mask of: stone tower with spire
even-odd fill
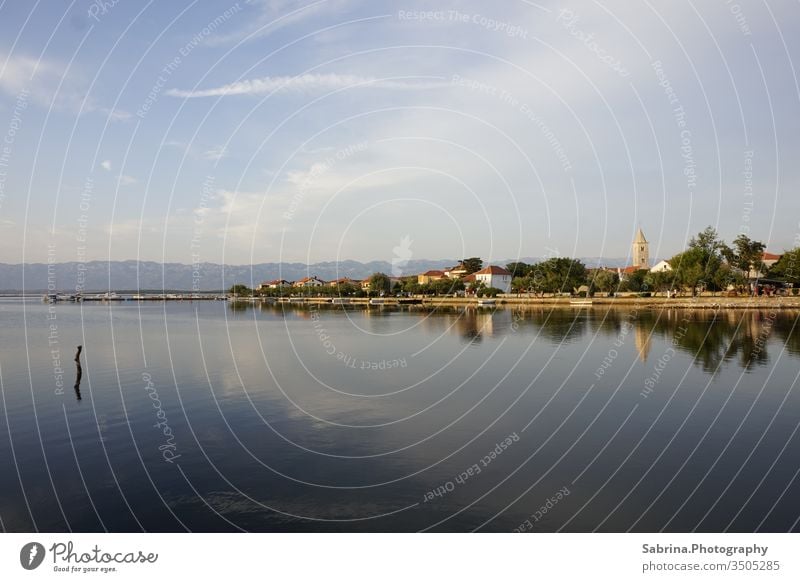
[[[632,245],[633,249],[633,254],[632,252],[634,266],[638,269],[650,269],[649,252],[649,244],[646,239],[641,228],[639,228]]]

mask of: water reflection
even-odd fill
[[[253,309],[274,315],[308,318],[313,310],[331,313],[359,312],[373,320],[409,312],[423,319],[415,324],[430,332],[455,334],[466,342],[477,345],[489,338],[498,338],[514,333],[534,335],[559,346],[584,340],[591,335],[610,338],[619,336],[626,328],[633,333],[636,351],[641,362],[646,363],[656,339],[671,345],[693,358],[696,365],[708,373],[715,373],[725,363],[734,363],[744,370],[767,365],[783,347],[792,355],[800,355],[800,337],[795,328],[800,313],[795,310],[781,310],[646,309],[634,305],[629,308],[555,309],[536,306],[522,308],[434,307],[415,305],[401,306],[333,305],[232,303],[230,308],[238,313]]]
[[[63,347],[83,343],[92,356],[90,408],[73,400],[60,369],[56,378],[48,336],[48,304],[7,309],[0,330],[6,436],[0,439],[0,458],[18,458],[22,483],[0,478],[0,513],[9,531],[134,531],[225,530],[231,525],[250,530],[472,531],[510,531],[529,519],[554,492],[567,485],[572,493],[535,526],[542,531],[654,531],[795,530],[800,500],[787,492],[800,468],[795,428],[800,396],[793,388],[800,346],[795,327],[800,311],[649,310],[640,307],[567,309],[482,307],[272,305],[174,302],[164,305],[56,306]],[[520,440],[443,497],[427,502],[424,497],[481,461],[512,433]],[[80,346],[75,354],[75,398],[80,400],[83,375]],[[163,447],[173,444],[182,456],[174,465],[163,458]],[[28,318],[28,345],[15,337]],[[671,365],[658,366],[670,348]],[[163,496],[163,508],[153,503],[154,493]],[[167,425],[175,440],[165,441]]]

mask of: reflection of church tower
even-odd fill
[[[642,230],[640,227],[632,244],[633,250],[633,265],[638,269],[650,269],[649,260],[649,244],[645,238]]]
[[[635,342],[639,358],[644,363],[646,362],[651,346],[650,334],[651,330],[646,328],[643,324],[635,324]]]

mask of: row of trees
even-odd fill
[[[777,263],[767,270],[763,260],[765,244],[741,234],[734,239],[731,245],[726,244],[718,235],[715,229],[710,226],[691,239],[687,249],[668,260],[673,271],[664,273],[651,273],[658,276],[649,278],[650,287],[657,290],[663,290],[673,287],[689,289],[694,294],[701,290],[720,291],[733,287],[743,288],[747,286],[752,275],[793,285],[800,283],[800,274],[795,267],[800,252],[800,248],[786,252]],[[645,275],[645,282],[649,281]]]
[[[751,272],[763,273],[765,267],[762,258],[766,245],[741,234],[728,245],[718,235],[715,229],[709,226],[690,240],[687,249],[668,260],[672,271],[654,272],[644,269],[629,273],[622,281],[615,272],[604,270],[589,270],[580,260],[561,257],[550,258],[538,263],[511,262],[506,267],[512,274],[512,292],[540,294],[614,292],[664,292],[668,290],[687,290],[695,294],[700,291],[719,291],[734,287],[744,288],[748,283],[748,276]],[[467,287],[462,280],[445,278],[420,285],[416,275],[394,280],[384,273],[374,273],[369,279],[369,289],[365,290],[358,282],[323,287],[268,289],[258,293],[243,285],[234,285],[229,292],[238,296],[264,295],[268,296],[311,295],[333,296],[420,295],[445,295],[463,292],[468,289],[479,296],[493,296],[500,293],[500,289],[488,288],[479,282]],[[787,252],[766,273],[767,278],[781,281],[800,287],[800,247]],[[479,271],[484,262],[477,256],[460,261],[467,275]]]
[[[286,297],[293,295],[342,297],[358,297],[392,295],[404,296],[411,295],[446,295],[464,292],[467,288],[462,280],[445,278],[420,284],[416,275],[405,277],[397,280],[382,272],[376,272],[368,278],[369,287],[366,289],[357,281],[341,283],[337,285],[329,285],[310,287],[286,287],[256,291],[244,285],[235,285],[230,288],[229,293],[241,297],[261,296]],[[460,265],[468,275],[481,270],[484,261],[479,257],[472,257],[461,260]],[[499,289],[488,288],[482,283],[472,284],[470,290],[481,296],[494,296],[500,293]]]
[[[742,234],[736,237],[730,245],[724,242],[713,227],[708,227],[690,240],[687,249],[668,260],[672,271],[654,272],[644,269],[631,272],[621,281],[615,272],[604,270],[588,270],[579,260],[564,258],[553,258],[534,264],[519,262],[508,263],[507,268],[513,273],[512,291],[519,293],[570,293],[583,288],[587,293],[624,291],[641,292],[664,292],[668,290],[687,290],[695,294],[700,291],[720,291],[732,288],[745,288],[749,282],[750,274],[764,273],[765,267],[763,260],[765,245]],[[766,273],[765,277],[797,286],[800,282],[800,247],[787,252]]]

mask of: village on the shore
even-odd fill
[[[649,243],[640,227],[632,243],[632,264],[625,267],[587,266],[575,258],[552,257],[534,264],[514,262],[504,265],[485,265],[479,257],[466,258],[450,268],[409,275],[376,273],[362,280],[343,277],[328,282],[313,275],[295,281],[279,279],[262,283],[254,288],[235,284],[229,291],[229,298],[263,297],[267,298],[318,297],[359,298],[406,297],[471,297],[488,300],[498,297],[568,297],[584,299],[595,297],[664,297],[718,295],[732,297],[797,295],[800,290],[800,274],[797,269],[800,258],[800,247],[781,254],[768,253],[764,244],[741,234],[729,245],[720,239],[714,228],[708,227],[691,239],[686,250],[667,260],[660,260],[651,265]]]

